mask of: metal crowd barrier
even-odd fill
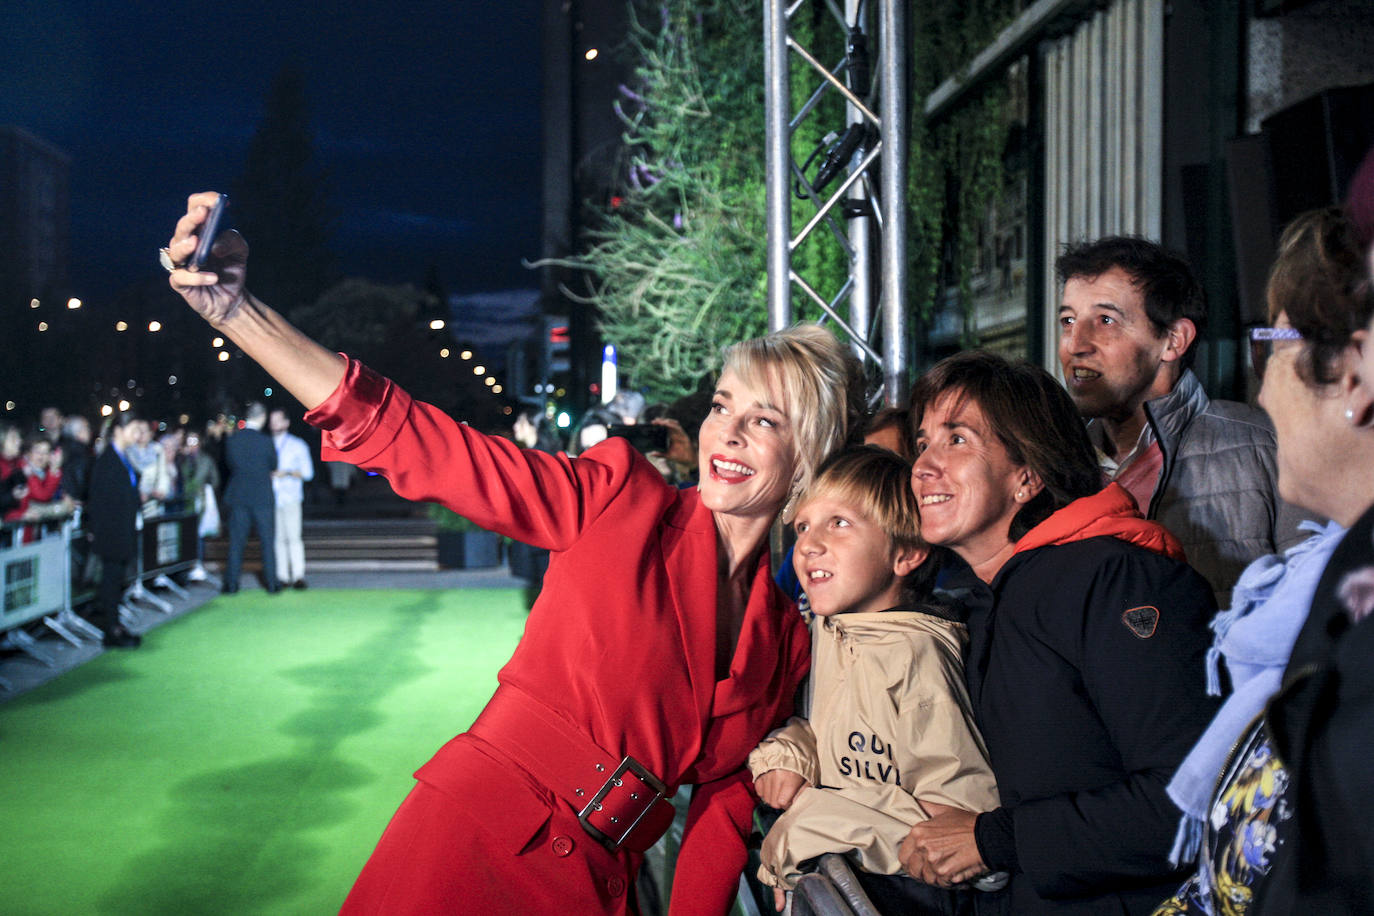
[[[50,667],[54,661],[22,627],[41,618],[48,628],[77,645],[88,628],[98,637],[100,632],[83,621],[78,625],[72,624],[70,545],[73,523],[70,519],[5,523],[0,528],[0,610],[0,649],[21,651]]]
[[[72,610],[95,599],[94,576],[88,575],[89,551],[79,512],[68,518],[31,522],[7,522],[0,526],[0,650],[17,650],[50,667],[54,659],[25,628],[40,619],[44,626],[76,647],[85,639],[101,639],[102,633]],[[170,577],[197,566],[199,558],[198,513],[171,503],[172,510],[139,519],[140,548],[126,575],[126,590],[118,614],[127,626],[135,620],[136,604],[145,604],[164,614],[171,614],[174,605],[152,592],[149,587],[166,590],[184,598],[188,593]],[[0,679],[0,690],[9,687]]]

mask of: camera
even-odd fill
[[[668,428],[653,424],[637,424],[635,425],[612,425],[607,427],[607,437],[619,437],[627,439],[634,448],[642,453],[665,452],[668,445]]]

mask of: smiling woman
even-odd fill
[[[1272,342],[1272,354],[1261,364],[1260,402],[1273,421],[1278,441],[1279,488],[1284,498],[1331,520],[1320,533],[1282,556],[1261,558],[1242,574],[1233,608],[1218,618],[1216,656],[1222,659],[1233,692],[1169,789],[1187,815],[1180,834],[1197,853],[1198,872],[1158,909],[1160,916],[1208,912],[1252,913],[1355,912],[1367,910],[1374,854],[1367,827],[1374,815],[1368,755],[1371,717],[1371,645],[1369,583],[1374,583],[1374,462],[1374,380],[1370,379],[1369,334],[1374,308],[1365,250],[1351,218],[1338,209],[1303,213],[1283,233],[1267,290],[1271,326],[1253,336]]]
[[[790,329],[731,347],[711,415],[701,429],[702,489],[676,490],[622,438],[612,437],[574,458],[521,448],[456,422],[368,369],[319,346],[243,288],[248,246],[232,233],[217,241],[206,271],[175,270],[170,282],[192,307],[264,367],[308,408],[307,420],[323,430],[323,457],[382,473],[401,496],[441,503],[481,526],[554,553],[516,654],[500,673],[500,688],[470,729],[445,745],[417,774],[417,784],[398,810],[344,905],[345,913],[630,913],[641,854],[665,832],[674,812],[666,801],[682,783],[697,784],[682,853],[688,859],[701,823],[746,833],[753,806],[742,764],[759,739],[787,716],[808,660],[804,623],[771,580],[766,535],[789,493],[849,432],[860,396],[854,359],[830,333],[813,326]],[[715,856],[719,884],[695,883],[694,911],[725,910],[744,863],[743,844],[736,860]],[[214,194],[192,195],[168,248],[176,264],[190,254]]]
[[[1146,912],[1169,891],[1172,868],[1166,857],[1174,826],[1164,784],[1212,713],[1196,671],[1208,643],[1206,623],[1215,607],[1209,586],[1182,561],[1176,539],[1140,516],[1131,497],[1115,483],[1100,491],[1099,471],[1077,411],[1065,390],[1042,369],[974,351],[938,363],[912,390],[911,417],[917,454],[911,482],[920,503],[922,533],[930,543],[949,547],[967,566],[948,583],[972,594],[965,676],[977,723],[986,741],[1003,805],[985,814],[952,811],[915,825],[902,848],[908,872],[941,887],[988,870],[1008,871],[1009,912],[1077,911],[1074,906],[1129,913]]]

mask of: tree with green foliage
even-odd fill
[[[913,134],[908,182],[908,211],[911,301],[921,315],[930,315],[943,288],[956,288],[965,317],[963,346],[976,346],[979,342],[970,318],[973,306],[971,275],[975,261],[978,228],[988,201],[999,191],[1004,177],[1003,156],[1008,137],[1006,86],[995,82],[981,88],[964,104],[936,124],[924,123],[924,99],[948,77],[953,76],[1010,24],[1026,3],[1020,0],[926,0],[917,16],[911,17],[908,54],[912,62],[912,104]]]
[[[620,205],[603,215],[598,205],[588,205],[596,219],[577,257],[551,262],[583,270],[588,287],[568,294],[599,309],[603,336],[617,345],[629,385],[666,400],[682,395],[716,365],[721,346],[765,331],[767,320],[762,16],[758,0],[668,0],[659,6],[632,0],[629,49],[636,77],[619,104],[627,151]],[[1021,0],[932,0],[911,17],[908,45],[912,129],[908,163],[909,315],[929,317],[942,290],[954,286],[970,309],[969,281],[982,207],[999,186],[1006,133],[1005,92],[993,85],[937,125],[926,126],[920,113],[926,95],[992,39],[1019,12]],[[837,290],[849,273],[847,255],[821,231],[792,253],[796,271],[823,292]],[[845,37],[822,2],[815,0],[792,13],[791,32],[823,62],[840,60]],[[830,91],[792,136],[794,160],[823,144],[824,133],[846,127],[842,97]],[[791,108],[798,111],[815,85],[814,74],[793,62]],[[793,206],[793,231],[811,215],[810,206]]]
[[[635,61],[634,84],[625,88],[618,110],[625,124],[626,148],[620,204],[595,223],[581,255],[558,263],[584,270],[589,288],[569,294],[600,309],[602,335],[617,346],[629,386],[648,391],[652,399],[672,400],[693,390],[701,376],[717,368],[721,347],[761,332],[766,328],[764,230],[762,51],[756,5],[742,0],[669,1],[662,5],[632,4],[629,47]]]

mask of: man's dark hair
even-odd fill
[[[1159,336],[1163,336],[1176,320],[1187,317],[1194,324],[1200,337],[1206,325],[1207,309],[1205,293],[1186,260],[1180,255],[1151,240],[1136,236],[1110,236],[1096,240],[1067,245],[1055,262],[1056,274],[1061,285],[1074,278],[1095,279],[1113,268],[1123,269],[1143,295],[1146,313]],[[1181,359],[1181,368],[1191,368],[1196,347],[1190,346]]]
[[[927,408],[943,395],[952,394],[960,404],[970,401],[978,406],[1013,464],[1030,468],[1038,475],[1045,487],[1018,512],[1010,524],[1010,537],[1014,542],[1058,510],[1077,499],[1098,492],[1102,487],[1101,471],[1080,414],[1065,389],[1043,369],[1028,362],[1012,362],[993,352],[977,350],[958,353],[939,362],[917,380],[911,392],[909,426],[913,447]]]

